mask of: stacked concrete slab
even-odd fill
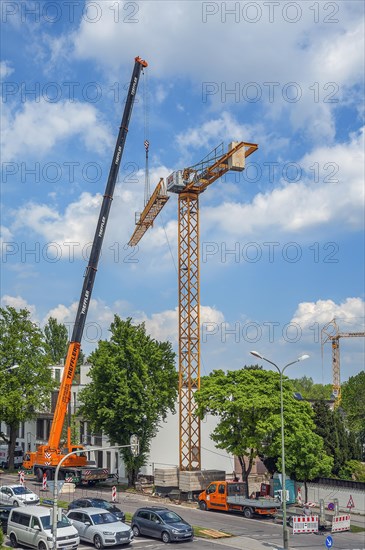
[[[165,494],[169,493],[170,491],[179,487],[179,475],[177,467],[171,467],[169,468],[155,468],[154,473],[154,482],[156,491]]]
[[[199,491],[203,490],[213,481],[225,480],[226,476],[226,472],[219,470],[202,470],[200,471],[184,471],[180,472],[179,477],[179,487],[180,491],[189,493],[187,492]]]

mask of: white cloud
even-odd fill
[[[13,235],[9,228],[6,227],[2,225],[0,227],[0,244],[2,247],[7,243],[10,243],[13,239]],[[2,253],[6,252],[7,251],[3,249],[5,248],[2,248]]]
[[[36,309],[36,306],[28,303],[24,298],[20,296],[16,296],[4,295],[1,299],[1,304],[3,308],[7,306],[12,307],[18,310],[22,309],[26,309],[30,312],[30,316],[33,322],[37,323],[38,321]]]
[[[225,233],[230,236],[255,235],[257,239],[263,231],[268,229],[287,234],[308,231],[315,227],[333,224],[337,227],[362,230],[364,222],[363,208],[364,204],[364,146],[363,142],[364,134],[362,129],[358,134],[353,134],[348,142],[333,146],[323,147],[314,150],[297,163],[304,176],[298,183],[283,182],[282,186],[255,196],[251,203],[238,203],[226,202],[216,207],[203,208],[204,222],[204,230],[211,235],[218,227],[221,235]],[[317,163],[320,171],[320,182],[313,181],[313,163]]]
[[[37,102],[25,102],[22,109],[14,112],[8,107],[3,110],[2,147],[3,161],[7,162],[23,158],[28,154],[37,158],[46,156],[61,140],[68,140],[72,137],[79,136],[88,149],[98,153],[103,152],[106,146],[110,146],[112,141],[109,130],[102,120],[96,108],[92,105],[77,102],[73,103],[62,101],[55,103],[49,103],[42,98]]]
[[[90,247],[94,236],[102,200],[102,195],[98,193],[94,195],[88,192],[83,192],[76,201],[69,203],[65,210],[61,211],[55,206],[30,202],[19,208],[13,212],[13,223],[11,228],[13,232],[23,230],[32,231],[50,245],[50,256],[57,254],[64,260],[68,260],[81,257],[85,259],[90,251]],[[117,184],[115,192],[103,246],[103,258],[115,258],[115,253],[108,248],[116,245],[120,251],[128,242],[134,230],[134,212],[141,212],[143,205],[143,174],[140,170],[136,175],[140,183],[138,186],[134,181],[130,183]],[[166,217],[163,211],[156,227],[149,230],[143,239],[143,248],[158,265],[158,269],[162,268],[163,262],[161,257],[156,258],[152,251],[166,247],[166,240],[176,249],[177,234],[176,221],[167,221],[165,227],[161,226]],[[165,177],[172,171],[164,166],[151,168],[150,175],[152,191],[161,177]],[[166,248],[166,261],[171,265],[171,259]],[[174,209],[176,219],[177,206],[175,202]],[[126,256],[132,249],[122,253]]]
[[[139,323],[144,322],[145,323],[147,332],[151,334],[152,337],[158,340],[168,340],[177,345],[178,339],[178,309],[177,307],[173,310],[168,310],[152,314],[149,318],[146,314],[136,314],[135,321]],[[208,323],[219,324],[224,321],[224,317],[223,313],[213,307],[200,305],[200,319],[201,325]]]
[[[363,320],[365,308],[365,303],[360,297],[351,297],[338,304],[329,299],[325,300],[318,300],[315,302],[301,302],[298,306],[290,323],[297,323],[303,329],[307,329],[311,327],[316,323],[322,327],[335,318],[339,319],[339,323],[346,327],[345,332],[349,331],[353,327],[363,327]]]
[[[351,101],[351,88],[362,80],[363,70],[363,11],[358,2],[342,2],[338,13],[331,13],[319,4],[317,12],[308,2],[297,2],[294,7],[283,4],[270,8],[269,3],[256,3],[257,19],[254,23],[255,9],[251,7],[251,11],[241,3],[163,2],[159,1],[135,3],[135,14],[126,14],[122,2],[103,0],[99,19],[92,24],[84,16],[77,31],[68,36],[73,54],[77,59],[93,59],[109,76],[116,77],[121,66],[134,57],[136,51],[148,54],[152,76],[166,80],[166,74],[190,79],[194,87],[202,88],[203,83],[211,82],[218,86],[217,95],[212,98],[214,107],[220,110],[226,99],[222,89],[231,90],[238,83],[239,93],[238,102],[243,103],[245,85],[251,82],[257,85],[265,97],[265,110],[271,115],[285,115],[295,130],[300,129],[317,141],[322,138],[333,140],[335,136],[333,113],[334,104],[326,99],[333,89],[327,85],[334,82],[336,90],[334,97],[339,100]],[[298,102],[291,102],[287,86],[291,82],[297,83],[302,97]],[[268,83],[277,83],[275,101],[268,101]],[[214,8],[212,16],[207,13],[207,4]],[[226,10],[236,9],[236,14],[225,14]],[[316,99],[316,82],[320,96]],[[85,2],[93,9],[94,2]],[[231,96],[227,101],[238,101]],[[274,16],[269,14],[274,7]]]
[[[3,79],[11,75],[14,71],[14,69],[10,66],[9,61],[8,61],[5,60],[0,62],[0,78]]]

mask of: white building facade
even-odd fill
[[[74,432],[76,439],[73,443],[83,445],[92,452],[89,460],[95,460],[96,466],[109,469],[110,474],[118,476],[120,481],[126,479],[126,473],[124,464],[117,450],[106,448],[112,446],[107,437],[100,433],[92,433],[87,421],[77,415],[80,407],[79,393],[90,381],[89,373],[90,365],[86,364],[80,367],[80,377],[77,384],[72,385],[69,409],[69,420],[75,425]],[[141,474],[153,475],[155,468],[177,467],[179,463],[179,419],[178,414],[169,414],[166,422],[162,423],[156,436],[151,443],[150,453],[147,463],[141,470]],[[209,437],[217,423],[216,417],[209,417],[201,424],[201,462],[203,470],[223,470],[229,473],[234,473],[234,457],[217,448]],[[22,447],[24,451],[35,451],[39,444],[47,444],[58,392],[53,392],[50,411],[39,413],[35,419],[21,424],[19,428],[19,434],[17,440]],[[53,376],[57,383],[61,381],[64,368],[62,364],[50,367]],[[9,434],[7,427],[1,422],[1,430]],[[105,450],[93,451],[93,447],[104,447]],[[178,410],[178,403],[175,408]]]

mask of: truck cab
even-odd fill
[[[217,481],[211,483],[199,496],[199,505],[202,510],[213,509],[228,511],[230,507],[227,501],[227,497],[238,496],[245,498],[246,490],[246,484],[242,482],[237,482]]]
[[[8,468],[8,445],[0,445],[0,468]],[[16,445],[14,452],[14,468],[18,468],[22,466],[23,458],[23,450],[21,446],[20,445]]]

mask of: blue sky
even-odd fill
[[[145,137],[150,140],[150,176],[152,188],[172,171],[195,164],[219,143],[239,140],[257,142],[260,149],[248,159],[246,171],[215,182],[200,198],[201,263],[202,375],[216,368],[235,369],[252,362],[248,351],[255,349],[281,366],[307,352],[310,359],[287,372],[291,377],[310,376],[317,382],[332,383],[330,345],[321,359],[320,330],[335,317],[342,332],[364,330],[364,156],[363,135],[364,11],[362,2],[272,2],[110,1],[71,2],[23,1],[2,2],[1,76],[2,80],[2,239],[1,290],[2,304],[28,308],[42,327],[50,315],[72,327],[80,293],[86,257],[93,235],[123,109],[125,93],[137,54],[150,64],[140,83],[99,266],[83,344],[84,351],[91,352],[98,338],[106,338],[114,313],[145,323],[148,331],[157,339],[170,339],[177,347],[177,198],[173,195],[154,225],[135,250],[125,246],[134,230],[134,215],[143,208]],[[341,379],[345,380],[363,369],[364,338],[341,339]],[[145,96],[148,100],[146,125]]]

